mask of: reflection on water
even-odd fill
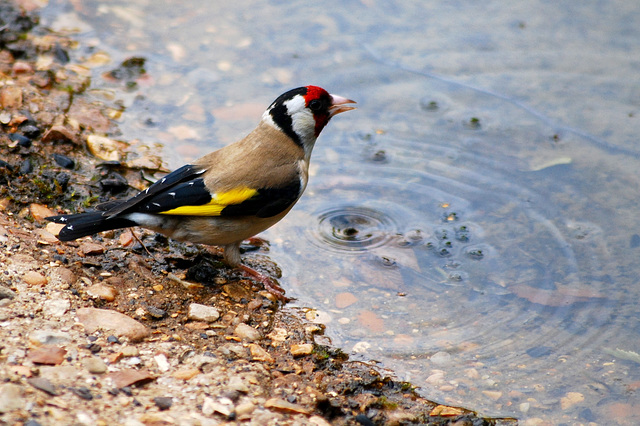
[[[571,423],[637,423],[640,419],[637,397],[640,322],[634,302],[638,299],[638,148],[640,81],[632,58],[640,57],[640,8],[622,0],[565,6],[530,0],[504,8],[501,2],[397,3],[349,2],[332,9],[299,1],[272,5],[183,2],[173,8],[151,2],[85,2],[74,7],[62,1],[51,4],[48,22],[56,28],[81,27],[80,39],[94,47],[76,52],[95,68],[97,94],[109,89],[126,110],[121,123],[122,138],[164,143],[173,167],[234,140],[252,128],[275,93],[303,84],[319,84],[358,101],[359,111],[327,128],[315,148],[308,191],[288,217],[264,235],[272,244],[270,255],[285,271],[281,284],[301,305],[315,308],[334,342],[362,360],[376,359],[417,385],[426,397],[479,410],[488,415],[511,415],[530,422]],[[145,57],[148,76],[131,92],[102,81],[99,76],[132,55]]]

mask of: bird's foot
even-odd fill
[[[261,283],[262,283],[265,289],[279,300],[285,303],[294,300],[285,296],[285,290],[273,279],[265,275],[246,265],[242,264],[237,267],[248,277],[252,278]]]

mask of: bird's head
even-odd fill
[[[325,90],[316,86],[304,86],[289,91],[279,96],[264,113],[263,121],[275,126],[284,132],[298,144],[302,146],[306,153],[310,154],[316,139],[322,130],[334,115],[356,108],[348,105],[356,102],[337,95],[330,94]]]

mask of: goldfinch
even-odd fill
[[[241,140],[211,153],[168,174],[143,191],[128,199],[113,201],[97,206],[97,211],[48,217],[47,220],[66,225],[59,231],[59,241],[68,241],[103,231],[136,226],[147,228],[176,240],[224,247],[224,260],[230,267],[238,267],[262,281],[267,289],[281,299],[285,299],[281,288],[274,282],[241,263],[240,243],[272,226],[285,216],[301,196],[307,185],[309,161],[317,137],[334,115],[354,109],[352,100],[332,94],[317,86],[306,86],[291,90],[278,97],[264,113],[257,127]]]

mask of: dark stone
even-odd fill
[[[38,137],[39,136],[41,131],[40,128],[33,124],[30,124],[28,121],[24,123],[29,123],[29,124],[23,124],[19,126],[19,130],[21,131],[23,135],[30,139],[34,139]]]
[[[75,166],[75,161],[72,159],[64,155],[55,153],[54,152],[53,157],[54,161],[60,166],[67,169],[73,169]]]
[[[115,335],[111,335],[107,337],[107,341],[110,343],[118,344],[122,344],[121,343],[118,338],[119,337],[113,336]]]
[[[161,410],[165,410],[169,409],[172,405],[173,401],[172,402],[172,397],[154,397],[154,402],[159,409]]]
[[[30,160],[31,159],[26,158],[21,164],[19,170],[19,174],[24,175],[31,173],[33,170],[33,166]]]
[[[17,142],[19,146],[27,148],[31,147],[32,141],[29,137],[19,134],[15,133],[12,133],[8,135],[11,141]]]
[[[533,358],[539,358],[551,355],[552,351],[550,347],[546,346],[537,346],[532,348],[531,348],[526,351],[527,355],[528,355]]]
[[[70,390],[79,397],[86,400],[92,400],[93,396],[88,388],[84,387],[81,387],[77,388],[69,388],[69,391]]]

